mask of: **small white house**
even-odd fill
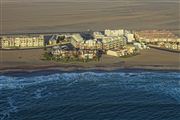
[[[107,55],[118,57],[119,57],[119,55],[117,51],[109,50],[107,51]]]
[[[133,43],[131,42],[135,41],[135,39],[134,34],[130,33],[129,33],[125,35],[127,38],[127,42],[129,43]]]

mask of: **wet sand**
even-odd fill
[[[110,0],[112,1],[104,0],[30,0],[1,0],[3,1],[1,5],[2,7],[1,11],[2,33],[11,33],[44,32],[59,32],[84,31],[88,29],[97,30],[102,30],[107,28],[116,29],[120,28],[135,29],[172,29],[176,30],[176,34],[179,27],[179,0],[117,0]]]
[[[40,49],[35,49],[37,50],[22,50],[4,51],[0,51],[1,55],[0,60],[1,60],[0,65],[0,70],[1,72],[8,71],[27,71],[42,70],[46,70],[55,69],[64,71],[81,70],[91,70],[95,69],[104,70],[127,69],[144,69],[165,70],[180,70],[180,54],[178,53],[174,53],[155,49],[145,50],[141,51],[141,54],[139,55],[127,58],[120,58],[104,55],[103,56],[100,62],[92,61],[94,62],[82,63],[83,62],[75,63],[63,63],[51,61],[44,61],[42,60],[43,58],[42,54],[44,53],[44,50]]]

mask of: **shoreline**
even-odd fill
[[[95,61],[85,63],[83,62],[68,63],[64,63],[53,61],[42,61],[44,50],[40,49],[33,49],[31,50],[26,50],[18,51],[20,50],[8,51],[1,51],[0,61],[0,73],[21,72],[30,72],[54,70],[67,72],[76,71],[87,71],[98,70],[107,71],[120,70],[118,69],[125,70],[129,69],[134,70],[140,69],[145,70],[149,70],[170,71],[180,71],[180,58],[179,53],[174,53],[166,51],[156,49],[152,49],[146,50],[141,51],[139,55],[127,58],[121,58],[105,55],[104,54],[99,62]]]
[[[180,68],[178,67],[159,66],[134,66],[126,67],[128,66],[116,67],[89,67],[77,66],[73,66],[75,67],[68,65],[70,66],[63,66],[65,67],[59,66],[44,66],[28,67],[24,68],[20,67],[8,68],[0,69],[0,74],[4,74],[19,73],[29,73],[40,72],[53,71],[69,73],[70,72],[79,72],[96,71],[105,72],[122,71],[153,71],[169,72],[168,71],[180,72]]]

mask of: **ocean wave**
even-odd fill
[[[8,106],[5,108],[4,109],[1,113],[0,111],[0,120],[6,120],[10,118],[11,113],[17,113],[18,112],[18,108],[15,104],[15,100],[11,97],[9,97],[7,98]]]
[[[69,84],[72,84],[78,81],[93,81],[93,82],[101,80],[101,81],[105,80],[109,80],[114,79],[116,83],[117,81],[117,80],[121,82],[132,82],[130,81],[137,82],[156,82],[155,79],[159,79],[156,81],[158,81],[165,78],[165,80],[177,79],[177,81],[180,77],[180,75],[179,74],[174,72],[172,73],[167,74],[161,73],[146,72],[140,73],[133,73],[119,72],[107,72],[103,73],[89,72],[85,72],[83,73],[58,73],[45,76],[38,76],[32,77],[34,76],[28,77],[16,77],[4,76],[0,76],[0,89],[10,89],[23,88],[26,86],[34,85],[43,83],[44,82],[54,82],[61,81],[72,82]],[[178,82],[179,82],[180,85],[180,79]]]
[[[179,73],[175,72],[164,73],[158,72],[84,72],[80,73],[58,73],[46,75],[33,76],[33,75],[29,77],[23,76],[19,77],[5,76],[0,76],[0,90],[15,89],[25,89],[23,88],[39,85],[41,85],[45,83],[49,84],[54,83],[63,83],[64,87],[70,87],[79,84],[83,82],[88,82],[93,83],[98,86],[96,87],[103,88],[107,88],[120,87],[123,89],[128,89],[133,90],[137,89],[147,91],[154,91],[154,92],[158,91],[164,94],[166,94],[170,96],[180,102],[180,88],[179,90],[180,84],[180,77]],[[42,98],[51,94],[52,93],[44,93],[45,90],[46,92],[47,87],[41,87],[36,89],[34,93],[34,98],[38,99]]]
[[[10,114],[9,111],[2,111],[4,112],[0,112],[0,120],[6,120],[10,118]]]
[[[46,87],[41,88],[37,89],[34,93],[34,97],[35,99],[39,99],[43,97],[42,92],[48,88]]]
[[[18,112],[17,107],[15,104],[15,100],[11,97],[8,97],[9,111],[9,112],[14,113],[14,112]]]
[[[37,89],[33,92],[33,98],[38,99],[42,99],[49,96],[54,96],[56,95],[50,92],[48,92],[47,87],[41,87]]]

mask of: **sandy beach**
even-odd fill
[[[23,33],[46,32],[66,32],[85,31],[89,29],[96,30],[101,30],[109,28],[114,29],[124,28],[137,30],[140,29],[169,29],[174,31],[178,34],[179,29],[178,25],[180,21],[179,20],[179,0],[117,0],[63,0],[50,0],[52,1],[44,0],[2,0],[1,9],[1,21],[2,33]]]
[[[120,58],[104,55],[103,56],[99,62],[94,61],[86,63],[81,62],[77,63],[63,63],[51,61],[46,61],[42,60],[43,56],[44,50],[40,49],[34,49],[30,50],[22,50],[4,51],[0,51],[1,55],[0,60],[1,60],[0,65],[0,70],[1,72],[10,71],[26,71],[47,70],[55,70],[53,69],[65,71],[80,70],[91,70],[95,69],[102,70],[106,70],[127,69],[144,69],[163,70],[180,70],[180,54],[178,53],[174,53],[155,49],[145,50],[141,51],[141,54],[139,55],[127,58]]]

